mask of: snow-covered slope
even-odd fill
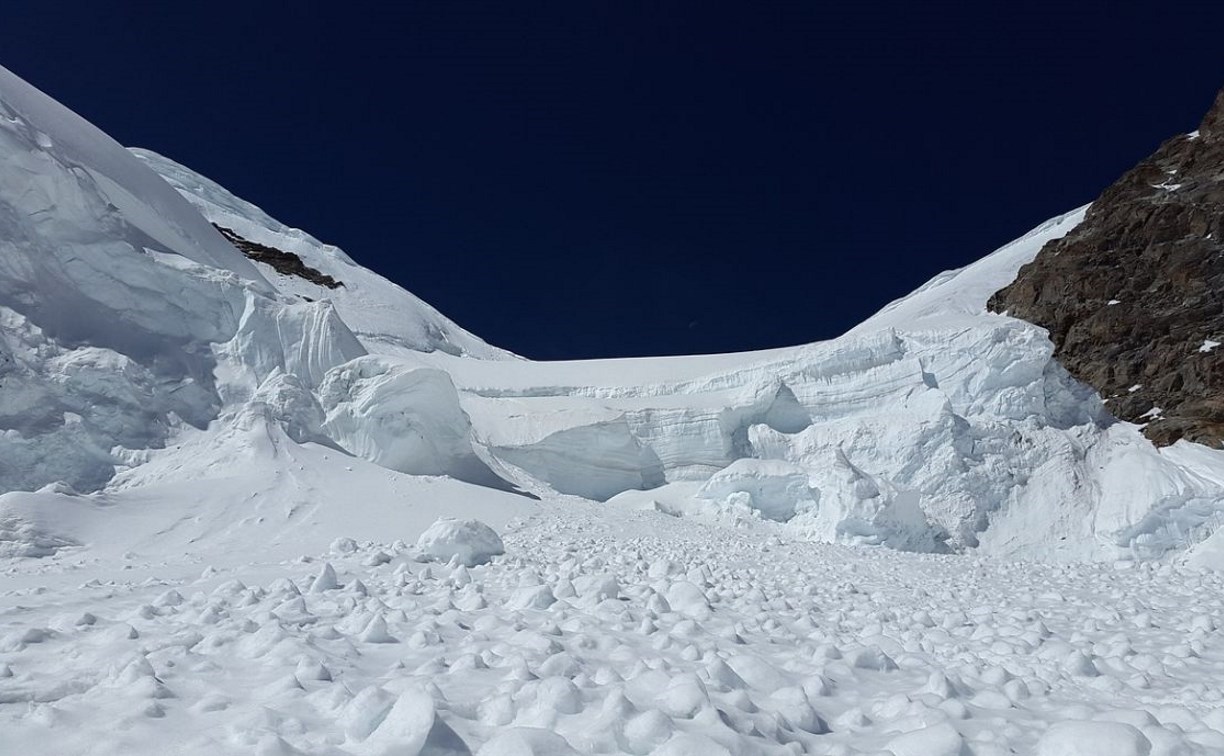
[[[223,431],[239,419],[258,414],[300,441],[345,442],[361,453],[363,436],[385,434],[376,427],[392,415],[401,424],[415,422],[422,441],[401,443],[395,454],[373,449],[368,456],[403,471],[496,480],[474,456],[449,378],[418,366],[374,368],[373,357],[364,370],[388,375],[434,387],[375,409],[356,405],[362,385],[327,376],[332,369],[368,354],[366,347],[341,318],[333,301],[301,296],[291,278],[263,274],[186,199],[141,160],[89,124],[6,71],[0,70],[0,395],[0,490],[31,490],[55,482],[91,492],[104,486],[118,470],[141,463],[188,429]],[[371,327],[365,342],[398,351],[445,348],[492,357],[509,356],[468,335],[404,291],[342,259],[339,253],[267,220],[271,233],[297,239],[295,249],[333,256],[351,281],[339,296],[357,322]],[[368,420],[360,431],[348,427],[344,419],[357,411]],[[231,200],[259,219],[258,210]],[[257,220],[242,227],[255,236]]]
[[[86,226],[111,221],[106,230],[112,239],[123,238],[150,246],[155,244],[197,262],[233,271],[247,279],[260,280],[251,263],[244,258],[151,171],[131,159],[124,148],[88,122],[0,66],[0,90],[3,94],[3,124],[6,206],[27,211],[30,224],[46,224],[61,234],[76,224]],[[56,201],[75,199],[70,205]]]
[[[328,299],[370,352],[396,355],[411,351],[437,351],[486,359],[512,359],[514,355],[489,345],[458,326],[409,292],[358,264],[337,247],[324,244],[303,231],[285,226],[254,205],[237,197],[216,183],[167,158],[147,150],[133,149],[132,153],[176,189],[212,223],[232,230],[246,239],[297,255],[308,265],[342,282],[344,286],[328,289],[297,277],[279,274],[267,266],[261,266],[261,272],[282,292],[312,299]]]

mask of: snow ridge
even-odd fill
[[[370,352],[400,355],[414,351],[440,351],[457,355],[497,360],[514,359],[514,355],[489,345],[461,328],[411,293],[356,263],[339,248],[323,243],[301,230],[285,226],[254,205],[235,196],[215,182],[169,159],[148,150],[132,149],[131,153],[173,187],[211,223],[231,229],[245,239],[297,255],[309,266],[346,284],[341,288],[331,289],[263,268],[264,275],[282,292],[311,299],[328,299]]]

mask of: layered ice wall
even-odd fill
[[[510,370],[442,358],[434,361],[453,375],[478,436],[494,456],[545,488],[677,513],[750,510],[816,540],[876,544],[926,552],[977,547],[993,552],[1059,559],[1151,557],[1192,546],[1212,531],[1224,510],[1221,454],[1205,449],[1188,456],[1184,444],[1161,452],[1144,439],[1135,426],[1114,421],[1093,391],[1071,379],[1052,357],[1053,347],[1043,330],[1018,320],[986,313],[983,303],[1050,239],[1064,234],[1082,218],[1083,209],[1051,221],[966,269],[942,274],[839,339],[800,347],[739,355],[519,365]]]
[[[215,362],[208,344],[230,339],[239,327],[247,291],[263,294],[272,291],[256,270],[164,182],[97,129],[0,68],[0,322],[0,424],[0,490],[35,487],[57,479],[82,488],[97,488],[114,472],[114,446],[145,448],[160,445],[176,422],[205,425],[220,409],[213,373]]]

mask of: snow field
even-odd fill
[[[414,546],[339,538],[328,551],[283,563],[235,565],[188,578],[163,579],[147,571],[74,585],[70,551],[44,558],[41,584],[6,593],[0,620],[0,740],[11,753],[506,754],[887,754],[898,756],[1209,754],[1224,750],[1224,638],[1219,630],[1224,582],[1220,574],[1153,565],[1045,566],[794,542],[779,525],[763,522],[735,530],[643,511],[610,517],[592,506],[548,506],[502,532],[506,553],[481,566],[423,561]]]

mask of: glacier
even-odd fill
[[[1084,209],[1061,215],[965,269],[943,273],[836,340],[757,353],[551,363],[531,362],[486,344],[398,286],[363,268],[342,251],[286,226],[192,170],[148,150],[123,150],[101,132],[6,71],[0,206],[5,214],[0,299],[4,350],[0,490],[28,491],[59,484],[82,492],[105,491],[119,473],[131,481],[153,456],[172,454],[184,433],[214,433],[257,417],[298,443],[321,443],[404,474],[435,475],[545,498],[567,496],[643,508],[685,498],[677,512],[737,505],[814,540],[1063,560],[1144,559],[1191,551],[1212,535],[1224,508],[1221,454],[1183,444],[1158,451],[1060,368],[1042,329],[985,311],[984,302],[1047,242],[1071,230]],[[343,285],[331,289],[246,259],[220,236],[217,225],[253,242],[290,253]]]
[[[835,340],[753,353],[542,363],[493,347],[337,248],[287,226],[185,166],[146,150],[127,149],[6,70],[0,69],[0,694],[0,753],[345,755],[790,754],[1203,756],[1224,751],[1224,452],[1182,441],[1160,450],[1058,365],[1045,331],[984,306],[1041,247],[1081,221],[1084,208],[1053,219],[966,268],[945,272]],[[300,263],[284,269],[246,258],[230,238],[269,248]]]

